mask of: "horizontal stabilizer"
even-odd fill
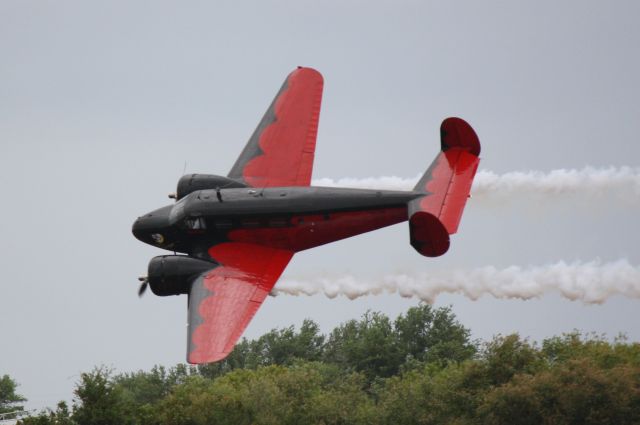
[[[433,215],[424,211],[417,211],[411,215],[409,220],[410,230],[410,244],[421,254],[428,257],[435,257],[440,256],[447,252],[450,244],[449,235],[443,224]]]

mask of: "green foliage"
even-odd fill
[[[198,371],[201,375],[213,379],[233,370],[243,368],[254,369],[260,366],[275,365],[291,365],[297,360],[317,361],[321,359],[324,348],[325,337],[320,333],[318,324],[309,319],[303,321],[300,331],[296,332],[293,326],[281,330],[274,329],[256,340],[250,341],[242,339],[227,358],[220,362],[198,366]]]
[[[389,377],[397,372],[401,361],[401,354],[398,350],[397,341],[391,322],[388,317],[379,313],[372,313],[368,312],[360,321],[352,320],[336,328],[330,335],[326,346],[325,360],[347,370],[353,370],[364,373],[367,378],[371,380],[376,377]]]
[[[134,423],[131,412],[123,394],[123,389],[113,383],[111,370],[104,367],[98,367],[88,373],[82,373],[81,378],[74,392],[77,403],[74,407],[73,415],[73,419],[80,424],[93,425],[126,424]]]
[[[536,424],[551,420],[558,423],[594,425],[599,424],[640,424],[640,368],[627,365],[619,365],[609,368],[602,368],[594,358],[570,359],[551,370],[534,375],[520,375],[507,384],[489,391],[479,411],[479,416],[483,417],[486,423],[497,424]]]
[[[0,379],[0,414],[5,413],[9,413],[23,410],[23,406],[19,403],[26,401],[24,397],[16,393],[16,390],[18,385],[10,376],[5,374]]]
[[[253,343],[253,351],[256,355],[251,366],[278,365],[292,365],[296,359],[311,361],[320,360],[323,350],[324,336],[319,333],[319,326],[314,322],[308,319],[303,321],[300,331],[296,333],[293,326],[280,330],[273,330],[262,336]]]
[[[118,388],[119,394],[126,403],[137,405],[151,405],[159,401],[170,394],[172,388],[184,382],[189,375],[190,370],[185,364],[180,364],[168,371],[162,366],[155,366],[148,372],[140,371],[132,373],[127,373],[115,376],[111,383]]]
[[[320,333],[318,324],[306,319],[298,332],[293,326],[282,329],[274,329],[254,341],[242,340],[224,361],[197,367],[198,373],[207,378],[214,379],[236,369],[255,369],[261,366],[278,365],[293,365],[297,360],[320,361],[336,365],[344,370],[362,372],[369,382],[395,375],[403,367],[411,367],[416,364],[435,362],[443,366],[450,362],[459,362],[472,357],[477,349],[469,339],[470,331],[459,323],[449,308],[434,309],[426,304],[410,309],[393,322],[384,314],[368,312],[359,320],[351,320],[339,326],[326,338]]]
[[[71,412],[63,402],[54,412],[49,410],[20,422],[27,425],[116,424],[158,425],[163,424],[323,424],[625,424],[640,423],[640,345],[620,338],[610,342],[602,337],[573,333],[547,339],[538,345],[516,334],[496,337],[478,347],[469,340],[470,331],[457,322],[450,309],[422,305],[409,310],[394,321],[379,313],[367,313],[359,320],[352,320],[339,326],[325,339],[314,322],[306,320],[298,331],[293,327],[272,331],[255,340],[242,340],[225,361],[196,368],[181,364],[169,370],[157,365],[150,370],[115,375],[103,367],[81,375]],[[15,382],[12,386],[9,392],[15,394]]]
[[[40,413],[39,415],[26,418],[19,421],[18,424],[23,425],[75,425],[75,422],[71,418],[69,410],[65,401],[60,401],[57,406],[56,411],[46,410]]]
[[[618,341],[609,343],[602,339],[585,339],[575,333],[545,341],[542,350],[515,335],[495,338],[485,345],[478,358],[440,368],[428,365],[420,369],[413,369],[387,380],[377,392],[377,416],[381,424],[437,424],[446,423],[469,424],[623,424],[640,423],[640,366],[638,362],[639,346]]]
[[[608,368],[621,364],[630,364],[636,366],[640,366],[640,343],[626,343],[625,336],[620,336],[615,339],[613,343],[609,343],[604,337],[595,335],[583,335],[578,332],[565,334],[560,337],[555,337],[548,339],[543,342],[541,352],[550,364],[565,362],[572,359],[588,357],[597,362],[600,367]]]
[[[505,337],[500,336],[495,338],[490,342],[485,345],[480,357],[484,360],[482,363],[485,369],[484,373],[490,385],[500,385],[509,381],[515,374],[529,373],[533,373],[544,366],[540,353],[535,346],[533,346],[526,340],[522,340],[516,333]]]
[[[469,359],[475,354],[476,348],[470,341],[470,331],[459,323],[449,307],[445,308],[434,309],[426,303],[418,307],[410,308],[405,315],[401,315],[396,319],[394,327],[397,340],[398,350],[403,359],[412,358],[422,362],[433,362],[444,364],[451,362],[458,362]]]
[[[369,423],[372,403],[362,390],[364,379],[360,374],[343,374],[337,367],[314,362],[298,362],[287,367],[276,365],[255,369],[236,370],[212,381],[194,377],[178,388],[158,406],[159,423],[168,424],[317,424],[338,423],[347,424]]]
[[[449,308],[434,309],[426,304],[409,309],[406,315],[400,315],[393,324],[388,317],[379,313],[366,313],[360,321],[352,320],[336,328],[330,335],[325,348],[324,360],[365,374],[370,382],[375,378],[386,378],[397,374],[403,366],[411,368],[423,363],[436,363],[443,366],[451,362],[459,362],[471,358],[476,351],[475,346],[469,340],[470,331],[457,322],[454,315]]]
[[[238,342],[231,353],[226,358],[221,361],[214,363],[199,365],[197,367],[197,371],[201,376],[213,379],[231,371],[235,369],[249,368],[251,366],[255,369],[255,363],[256,354],[252,352],[252,341],[251,343],[244,337],[240,342]]]
[[[428,365],[420,369],[411,370],[401,375],[389,378],[377,392],[378,402],[376,406],[379,423],[384,424],[424,424],[465,423],[466,419],[473,417],[479,393],[476,388],[469,388],[465,386],[469,374],[474,372],[471,362],[463,365],[451,365],[445,368],[435,367]]]

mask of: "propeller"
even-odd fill
[[[142,282],[138,291],[138,296],[141,298],[147,289],[149,281],[147,276],[142,276],[137,279],[141,282]]]

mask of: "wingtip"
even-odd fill
[[[421,210],[414,213],[409,219],[410,233],[410,242],[414,249],[422,255],[428,257],[438,257],[446,253],[450,246],[449,234],[444,224],[434,215],[426,211]]]
[[[220,361],[226,358],[230,353],[230,352],[201,353],[191,352],[193,353],[188,353],[187,358],[187,362],[194,365],[212,363]]]
[[[320,81],[324,81],[322,74],[317,70],[311,67],[297,66],[297,68],[289,74],[290,77],[293,76],[303,75],[308,77],[315,78],[319,79]]]
[[[463,119],[456,117],[448,117],[442,123],[440,129],[442,150],[445,151],[450,148],[455,147],[460,147],[466,150],[476,156],[479,156],[481,151],[481,147],[479,139],[474,129]]]

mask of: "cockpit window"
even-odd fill
[[[191,230],[199,230],[206,229],[206,223],[203,217],[190,217],[185,220],[186,227]]]
[[[188,197],[185,197],[175,203],[171,210],[169,214],[169,223],[172,225],[183,219],[184,215],[184,210],[186,201]]]

